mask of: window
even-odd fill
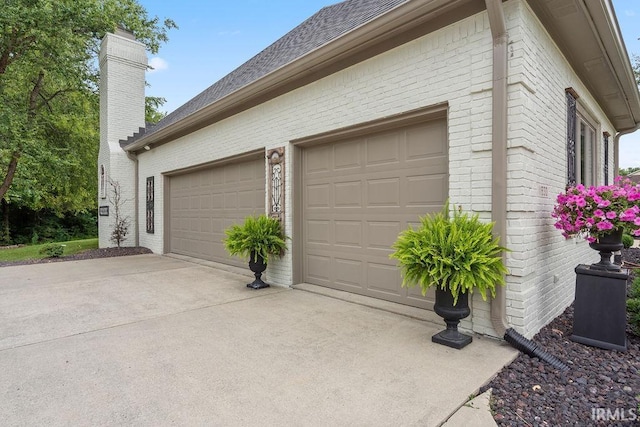
[[[587,186],[596,185],[596,176],[595,165],[596,141],[595,137],[596,133],[594,127],[587,122],[579,113],[578,118],[578,127],[577,134],[579,143],[576,148],[577,169],[576,172],[577,182]]]
[[[598,143],[596,137],[596,122],[581,105],[577,102],[578,96],[572,88],[566,89],[567,105],[567,185],[583,184],[584,186],[598,185]]]

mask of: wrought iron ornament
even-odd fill
[[[152,176],[146,178],[146,229],[147,233],[154,234],[154,177]]]
[[[567,170],[567,186],[575,186],[577,177],[576,174],[576,132],[577,112],[576,108],[577,104],[576,102],[577,96],[575,92],[572,88],[566,89],[567,107],[567,161],[568,165]]]

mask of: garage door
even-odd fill
[[[440,210],[447,198],[448,186],[448,174],[446,120],[442,119],[382,133],[309,147],[303,150],[303,278],[305,282],[419,307],[432,309],[433,295],[423,298],[418,288],[408,290],[401,287],[401,277],[394,260],[390,260],[391,246],[400,232],[410,224],[416,224],[419,216]]]
[[[229,257],[224,248],[222,241],[225,236],[224,231],[230,225],[243,222],[246,216],[265,213],[265,162],[262,155],[259,159],[228,164],[176,176],[170,177],[170,252],[238,266],[246,268],[246,262],[234,257]]]

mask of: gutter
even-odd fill
[[[493,78],[492,101],[492,218],[494,225],[494,233],[499,236],[504,246],[507,233],[507,186],[507,81],[508,36],[502,4],[502,0],[485,0],[493,41]],[[492,325],[498,336],[503,336],[509,328],[506,312],[506,289],[502,286],[497,286],[495,298],[491,300],[490,318]],[[506,254],[502,253],[503,261],[506,261]]]

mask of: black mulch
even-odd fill
[[[628,352],[612,351],[591,347],[573,342],[568,338],[572,335],[573,309],[572,305],[538,333],[533,339],[541,348],[568,364],[571,370],[565,372],[559,371],[547,364],[522,353],[493,379],[487,387],[493,389],[491,405],[495,420],[499,426],[587,426],[591,425],[622,426],[640,426],[640,339],[627,328]],[[640,263],[640,249],[632,248],[622,252],[623,261]]]
[[[119,248],[115,247],[113,248],[91,249],[72,255],[61,257],[29,260],[23,261],[0,261],[0,267],[8,266],[23,265],[46,263],[66,261],[80,260],[131,255],[145,254],[152,253],[150,249],[143,247],[123,247]]]

